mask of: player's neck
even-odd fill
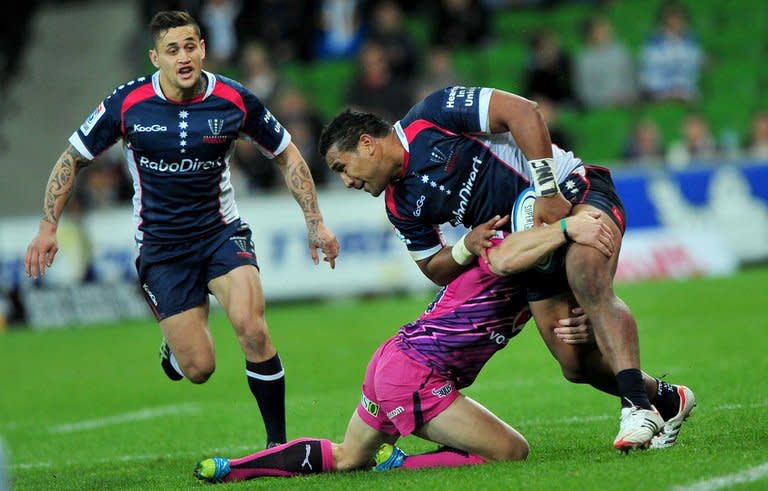
[[[204,94],[207,87],[207,77],[204,72],[203,72],[194,86],[187,89],[180,88],[176,86],[169,81],[165,80],[161,75],[160,80],[160,87],[167,100],[177,102],[181,102],[194,99]]]
[[[391,131],[384,139],[384,160],[387,162],[392,162],[392,178],[396,181],[402,179],[405,157],[405,149],[394,131]]]

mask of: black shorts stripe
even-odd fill
[[[414,416],[415,428],[420,428],[424,423],[424,419],[421,406],[420,397],[418,392],[413,392],[413,406]]]

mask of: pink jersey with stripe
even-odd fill
[[[425,312],[415,321],[400,328],[397,338],[397,344],[409,357],[456,381],[458,389],[468,386],[474,381],[481,369],[494,353],[501,349],[519,332],[530,317],[525,288],[517,276],[500,277],[491,272],[483,260],[477,260],[473,266],[441,290]]]

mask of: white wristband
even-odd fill
[[[556,195],[559,191],[558,184],[556,178],[555,163],[553,158],[543,158],[528,161],[535,193],[536,197],[550,197]]]
[[[463,265],[468,265],[474,258],[474,254],[471,253],[466,247],[464,240],[467,234],[466,232],[453,246],[451,252],[452,257],[458,264]]]

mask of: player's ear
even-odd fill
[[[205,60],[206,48],[205,40],[203,39],[200,40],[201,56],[201,60]]]
[[[359,144],[363,145],[362,146],[362,150],[369,155],[372,154],[375,147],[375,141],[373,137],[366,133],[362,133],[359,139]]]
[[[159,58],[157,53],[154,49],[150,49],[148,54],[151,62],[156,68],[160,68],[159,62]]]

